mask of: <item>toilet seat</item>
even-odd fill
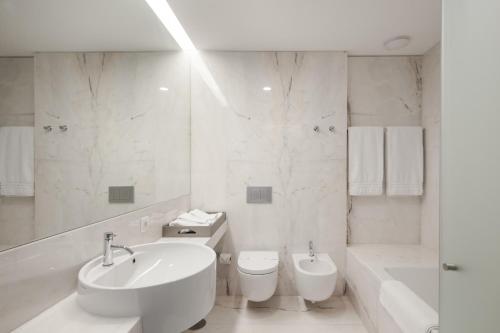
[[[252,275],[262,275],[271,273],[276,272],[278,267],[279,261],[278,253],[274,251],[241,251],[238,260],[238,269],[240,272]]]

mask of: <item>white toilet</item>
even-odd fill
[[[277,285],[278,277],[278,267],[279,261],[278,252],[272,251],[243,251],[239,253],[238,262],[238,270],[240,278],[240,284],[242,293],[249,301],[260,302],[269,299],[274,293]]]

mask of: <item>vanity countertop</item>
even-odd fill
[[[76,301],[77,293],[75,292],[16,329],[12,333],[37,333],[41,332],[62,333],[70,332],[75,333],[85,333],[89,332],[96,333],[142,333],[141,318],[139,317],[116,318],[93,315],[80,308]],[[227,222],[226,220],[211,237],[162,237],[156,242],[192,242],[205,245],[214,248],[226,232],[227,228]]]
[[[76,301],[77,293],[75,292],[69,296],[43,312],[39,315],[13,331],[13,333],[57,332],[88,333],[86,332],[99,333],[141,333],[141,321],[140,317],[115,318],[95,316],[89,313],[80,308]]]

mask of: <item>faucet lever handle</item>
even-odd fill
[[[113,238],[117,236],[117,235],[112,232],[105,232],[104,235],[104,239],[107,240],[113,240]]]

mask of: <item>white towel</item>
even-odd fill
[[[34,196],[34,150],[33,127],[0,127],[0,195],[7,196]]]
[[[387,194],[392,196],[403,195],[423,195],[423,129],[420,127],[387,127]]]
[[[174,226],[201,226],[212,225],[223,213],[219,213],[209,214],[198,209],[194,209],[187,213],[182,214],[173,221],[168,224]]]
[[[384,146],[384,132],[382,127],[349,127],[348,131],[349,141],[348,151],[349,153],[349,193],[353,196],[381,195],[383,192],[384,156],[383,152]]]
[[[379,299],[382,305],[399,326],[404,333],[423,333],[430,332],[438,327],[438,313],[427,304],[411,290],[401,282],[396,280],[390,280],[382,282]]]

